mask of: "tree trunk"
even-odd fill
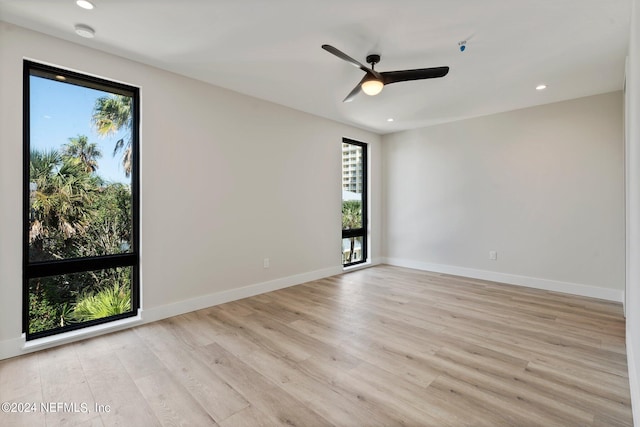
[[[351,237],[350,240],[350,251],[349,256],[348,263],[351,263],[353,259],[355,243],[355,237]]]

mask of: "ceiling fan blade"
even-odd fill
[[[379,79],[381,79],[381,75],[376,71],[372,70],[353,58],[347,55],[338,49],[328,44],[325,44],[321,46],[325,50],[343,60],[359,68],[366,73],[374,76]]]
[[[450,67],[444,66],[442,67],[438,67],[419,69],[397,71],[383,72],[381,74],[385,85],[388,84],[405,81],[426,79],[443,77],[447,75]]]
[[[355,97],[355,96],[359,94],[361,90],[361,86],[363,82],[367,79],[367,75],[366,74],[363,78],[354,88],[347,96],[343,101],[344,102],[351,102]]]

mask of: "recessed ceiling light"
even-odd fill
[[[95,35],[95,30],[94,30],[90,27],[86,25],[80,24],[79,24],[75,26],[75,31],[79,36],[87,38],[93,38]]]
[[[392,122],[395,120],[393,118],[389,118],[388,117],[387,122]]]
[[[56,75],[55,78],[56,80],[61,81],[65,81],[66,79],[66,77],[61,75]]]
[[[77,0],[76,3],[79,7],[89,10],[93,9],[94,7],[94,6],[90,1],[84,0]]]
[[[541,91],[546,89],[547,87],[547,85],[545,84],[538,84],[540,85],[536,86],[536,90]]]

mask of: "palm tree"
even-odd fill
[[[124,95],[111,94],[110,96],[101,97],[96,100],[93,111],[92,120],[98,134],[102,136],[107,136],[115,134],[122,130],[126,132],[124,136],[116,142],[113,153],[114,157],[119,151],[123,150],[122,163],[126,176],[129,177],[132,169],[132,127],[133,123],[132,110],[132,98]]]
[[[33,185],[31,201],[31,211],[29,239],[30,247],[30,258],[37,259],[42,257],[64,258],[67,244],[70,238],[76,235],[85,233],[95,213],[93,206],[100,178],[87,172],[85,165],[76,157],[61,156],[56,150],[44,152],[33,150],[30,155],[30,181]]]
[[[344,201],[342,205],[342,229],[345,230],[362,228],[362,215],[361,202],[356,200],[351,200],[349,201]],[[355,246],[355,241],[356,237],[350,237],[350,250],[347,262],[348,263],[352,262]]]
[[[98,168],[98,164],[97,159],[101,157],[102,154],[95,143],[88,143],[88,137],[84,135],[79,135],[75,138],[69,138],[69,143],[63,147],[64,155],[67,156],[78,158],[83,165],[84,165],[87,172],[95,172]]]

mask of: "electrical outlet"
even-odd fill
[[[268,258],[264,258],[263,263],[263,267],[266,269],[270,267],[270,259]]]
[[[497,260],[497,251],[489,251],[489,259],[492,260]]]

